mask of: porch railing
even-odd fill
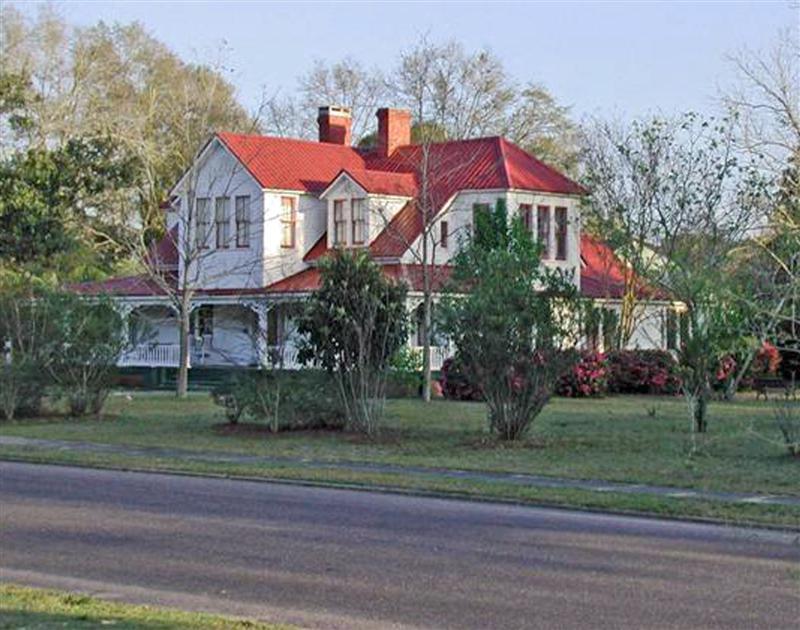
[[[453,354],[450,348],[446,346],[431,346],[430,351],[430,356],[431,368],[433,371],[440,370],[445,360]],[[417,346],[412,349],[418,354],[421,360],[424,348],[421,346]]]
[[[119,367],[176,367],[179,365],[180,351],[178,344],[143,344],[134,347],[123,353],[118,362]]]

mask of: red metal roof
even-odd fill
[[[70,284],[67,288],[82,295],[93,296],[105,295],[118,296],[143,297],[161,296],[166,295],[161,285],[148,275],[142,273],[141,275],[113,278],[101,281],[95,281]],[[174,279],[165,277],[165,281],[174,282]]]
[[[321,274],[319,268],[311,268],[299,272],[270,285],[265,289],[265,293],[302,293],[311,292],[319,288],[321,281]],[[386,264],[381,266],[381,270],[387,277],[406,284],[411,291],[422,291],[424,286],[423,269],[421,265]],[[451,266],[443,265],[433,269],[430,277],[431,285],[437,291],[441,290],[449,279],[452,271]]]
[[[592,298],[621,299],[625,292],[627,274],[633,273],[606,243],[591,235],[583,233],[581,237],[581,258],[583,263],[581,271],[581,294]],[[640,277],[637,281],[637,294],[642,297],[647,297],[659,299],[667,299],[664,293],[647,285]]]
[[[416,179],[413,173],[401,173],[363,169],[359,170],[353,169],[343,169],[339,174],[346,174],[369,193],[373,194],[406,197],[414,197],[417,193]]]
[[[223,143],[243,164],[263,188],[283,189],[319,193],[344,169],[363,170],[365,166],[364,158],[357,149],[347,146],[302,140],[221,132],[216,135]]]
[[[565,194],[586,194],[584,188],[503,138],[492,137],[419,145],[401,146],[387,159],[374,152],[365,153],[353,147],[312,141],[221,132],[216,135],[230,151],[241,161],[262,187],[303,191],[316,193],[327,187],[342,171],[346,171],[369,192],[413,196],[419,186],[420,172],[425,169],[434,207],[439,208],[453,193],[463,189],[498,189],[509,188]]]

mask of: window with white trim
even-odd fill
[[[282,214],[281,212],[282,234],[281,246],[285,248],[295,248],[296,218],[296,197],[284,196],[281,200]]]
[[[568,242],[568,215],[567,208],[563,207],[555,207],[555,238],[556,260],[567,260]]]
[[[250,237],[250,196],[237,196],[235,199],[235,219],[236,241],[236,246],[240,248],[249,247]]]
[[[353,245],[363,244],[365,240],[366,225],[365,206],[363,198],[355,198],[351,200],[351,241]]]
[[[333,201],[334,227],[334,238],[333,242],[334,246],[339,246],[346,245],[347,218],[345,216],[345,200],[342,199]]]
[[[228,247],[229,241],[229,215],[228,213],[229,197],[217,197],[215,200],[215,218],[216,248],[224,248]]]
[[[540,205],[537,209],[537,239],[542,248],[542,258],[545,259],[549,258],[551,249],[550,242],[550,207],[545,205]]]
[[[210,202],[210,198],[197,198],[195,201],[195,243],[198,248],[204,248],[208,247],[208,242],[210,227],[210,210],[209,206]]]

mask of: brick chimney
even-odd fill
[[[319,132],[319,142],[350,146],[351,142],[351,112],[349,108],[336,106],[324,106],[319,108],[318,118]]]
[[[378,127],[378,141],[377,148],[380,155],[386,157],[392,154],[397,147],[411,144],[411,114],[408,110],[384,108],[377,109]]]

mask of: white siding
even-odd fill
[[[242,288],[263,286],[262,260],[263,252],[263,197],[261,187],[240,163],[219,142],[215,140],[193,170],[185,177],[181,194],[181,219],[179,223],[179,250],[190,251],[192,260],[188,270],[188,282],[195,288]],[[195,244],[194,225],[189,225],[187,210],[189,195],[199,198],[210,198],[210,231],[207,249],[198,254]],[[237,248],[235,240],[235,196],[250,196],[250,242],[247,248]],[[229,197],[228,218],[228,239],[226,248],[216,248],[214,229],[214,199],[223,196]],[[182,263],[179,269],[182,281],[187,271]]]

